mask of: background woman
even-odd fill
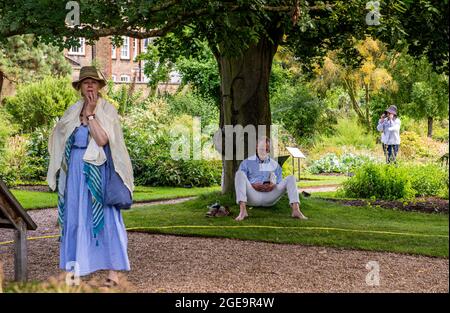
[[[377,126],[378,131],[382,132],[382,145],[384,142],[383,148],[385,152],[386,158],[387,163],[395,162],[399,150],[400,140],[400,130],[401,122],[397,115],[397,108],[395,105],[391,105],[385,112],[380,119]]]

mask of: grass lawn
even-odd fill
[[[134,201],[139,202],[157,200],[161,200],[179,198],[195,196],[220,190],[220,186],[206,187],[194,187],[190,188],[174,187],[156,187],[136,186],[134,194]],[[12,192],[25,209],[36,209],[53,207],[57,207],[57,194],[52,192],[27,191],[25,190],[11,189]],[[348,178],[344,176],[334,176],[312,175],[309,174],[302,177],[302,181],[298,183],[299,186],[304,187],[319,186],[331,184],[340,184]],[[34,185],[45,185],[45,182],[33,182]]]
[[[145,201],[160,200],[196,196],[202,194],[220,190],[220,186],[208,187],[178,188],[176,187],[148,187],[136,186],[134,194],[134,201],[139,202]],[[54,207],[57,207],[57,194],[52,192],[25,191],[23,190],[10,190],[13,194],[26,210]]]
[[[291,219],[287,198],[283,198],[276,206],[269,208],[254,208],[248,211],[251,217],[241,222],[236,222],[232,219],[237,215],[238,209],[232,198],[215,193],[211,193],[190,201],[178,204],[139,207],[123,213],[126,225],[130,230],[145,231],[155,233],[183,235],[220,237],[281,243],[299,244],[382,251],[416,254],[448,258],[448,215],[404,212],[372,207],[348,207],[315,198],[302,199],[302,211],[310,218],[307,222]],[[218,200],[232,209],[232,216],[219,218],[205,218],[206,206]]]
[[[11,192],[17,199],[24,209],[28,210],[31,209],[36,209],[53,207],[57,207],[57,194],[53,192],[46,192],[32,191],[20,190],[12,189]]]

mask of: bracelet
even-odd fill
[[[92,115],[87,115],[87,119],[90,120],[96,119],[95,118],[95,114],[90,114]]]

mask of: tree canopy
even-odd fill
[[[160,54],[169,59],[173,59],[181,55],[190,56],[202,50],[202,42],[206,42],[217,62],[221,80],[220,93],[220,128],[223,133],[224,125],[265,125],[267,131],[271,124],[271,115],[269,101],[269,79],[274,56],[280,44],[291,48],[295,57],[300,59],[306,68],[325,55],[327,51],[339,49],[343,61],[350,66],[359,66],[361,61],[353,44],[354,40],[360,40],[369,35],[386,43],[388,48],[410,46],[414,56],[427,55],[436,70],[448,72],[448,0],[332,0],[328,1],[306,0],[135,0],[72,1],[22,0],[13,1],[0,0],[0,43],[10,36],[33,33],[39,41],[54,44],[62,48],[77,45],[79,37],[85,37],[88,44],[101,37],[114,36],[113,43],[119,44],[122,36],[137,38],[160,37],[156,41]],[[223,160],[223,192],[234,191],[234,175],[240,162],[233,151],[233,160]],[[79,25],[66,25],[66,16],[77,22],[79,8]]]
[[[380,25],[368,26],[364,18],[371,10],[366,8],[367,0],[308,1],[302,0],[232,0],[221,1],[207,0],[137,0],[131,2],[127,0],[97,1],[79,0],[80,25],[70,26],[65,24],[66,15],[72,11],[66,8],[67,1],[28,0],[8,1],[1,0],[0,5],[0,40],[15,35],[32,33],[38,35],[38,39],[64,47],[75,45],[79,36],[93,40],[106,36],[123,35],[136,38],[159,37],[172,33],[171,39],[179,38],[178,46],[184,46],[183,51],[191,51],[195,46],[195,40],[206,40],[214,51],[227,54],[239,54],[264,36],[271,38],[275,35],[284,34],[283,42],[294,49],[296,55],[305,59],[324,54],[329,49],[346,46],[351,50],[350,38],[370,34],[392,45],[409,44],[412,55],[426,54],[436,69],[444,70],[448,61],[448,0],[380,0]],[[120,37],[115,37],[116,42],[120,42]]]

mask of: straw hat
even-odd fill
[[[72,86],[78,91],[80,87],[80,83],[85,79],[90,78],[98,81],[100,85],[100,88],[102,88],[106,85],[106,81],[104,78],[103,74],[93,66],[85,66],[81,68],[79,76],[79,79],[72,82]]]

